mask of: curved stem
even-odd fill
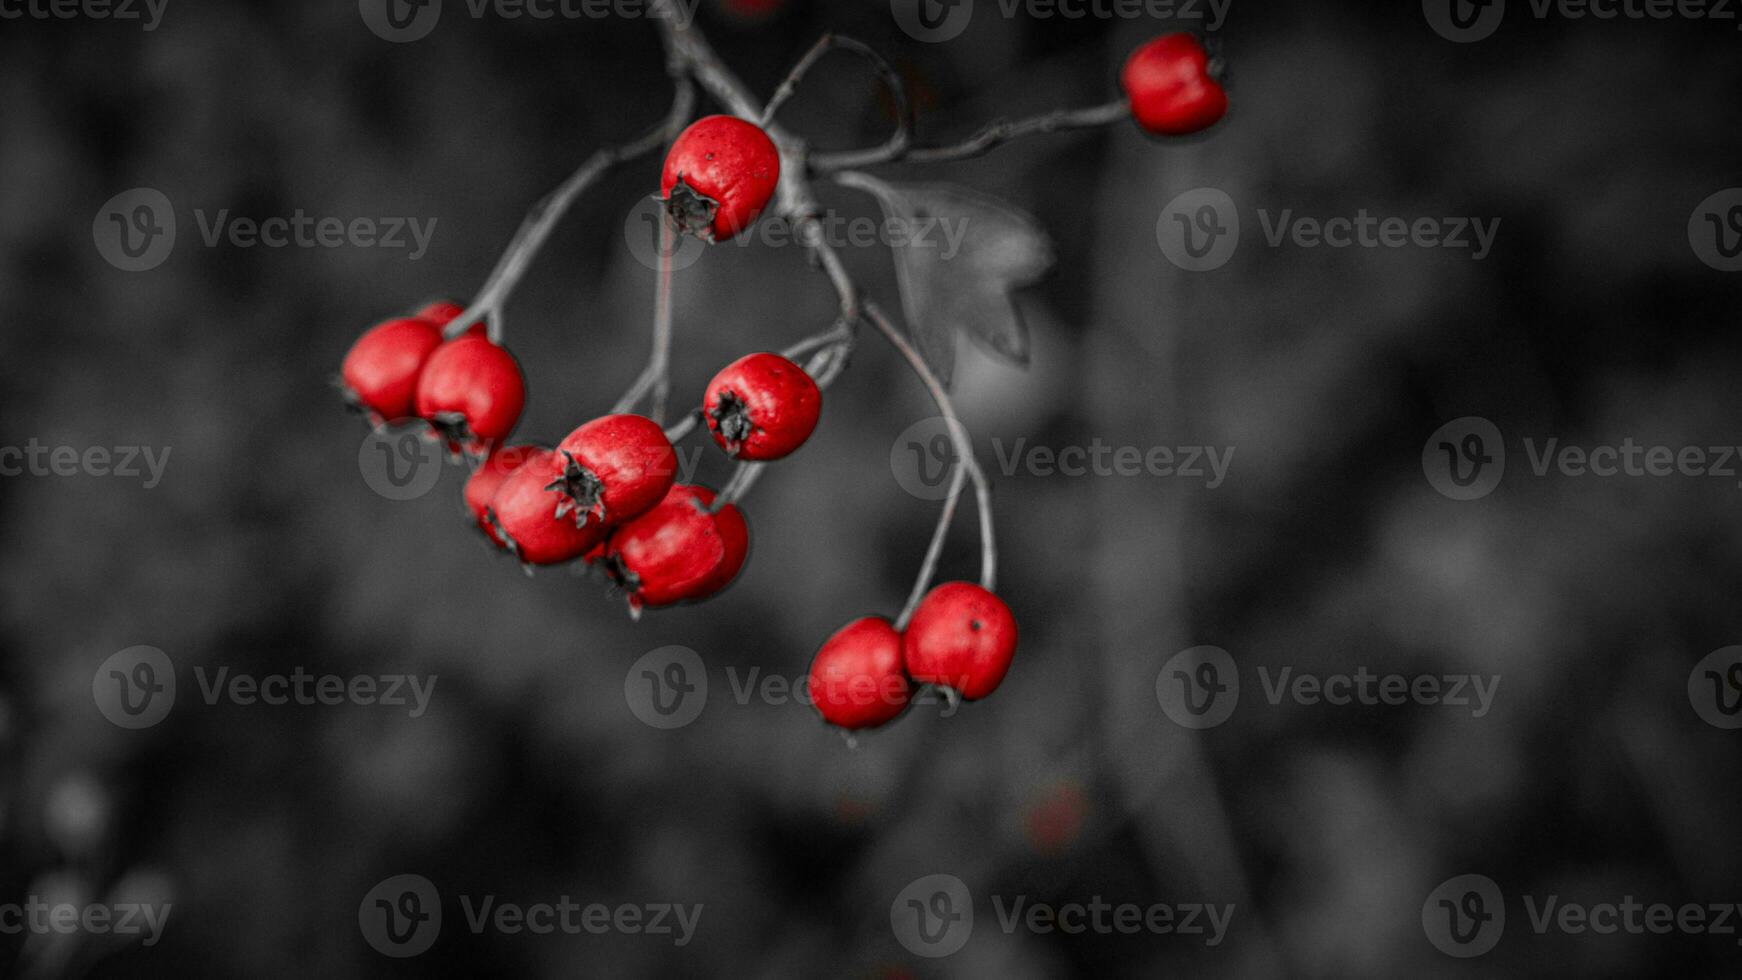
[[[919,353],[874,302],[866,301],[865,315],[909,363],[927,389],[945,420],[963,471],[974,482],[982,543],[981,586],[989,591],[995,591],[997,556],[990,498],[990,485],[979,465],[965,427],[961,424],[948,393]],[[915,598],[922,595],[936,564],[934,560],[923,569],[914,591]],[[904,618],[918,601],[910,598],[909,610],[904,612]]]
[[[778,88],[763,111],[760,122],[764,127],[770,123],[778,111],[793,94],[813,66],[829,51],[838,48],[856,54],[868,63],[887,89],[894,103],[897,129],[882,146],[866,152],[896,158],[905,153],[910,145],[913,121],[911,103],[902,79],[882,56],[870,47],[855,39],[840,35],[826,34],[801,58]]]
[[[478,320],[485,320],[492,343],[502,342],[501,309],[558,223],[581,193],[613,167],[656,150],[673,137],[693,112],[696,96],[692,83],[681,71],[673,75],[678,90],[665,120],[656,128],[628,144],[598,150],[554,190],[538,201],[531,209],[482,288],[465,311],[446,327],[445,336],[452,339]]]
[[[613,408],[613,414],[629,413],[643,397],[649,397],[649,418],[663,426],[670,385],[669,371],[672,336],[672,302],[673,254],[676,242],[676,230],[671,220],[662,213],[660,217],[660,266],[657,279],[651,353],[647,364],[636,380]]]
[[[1013,140],[1027,136],[1065,131],[1101,128],[1129,118],[1128,101],[1121,100],[1093,107],[1059,110],[1020,120],[997,119],[963,142],[948,146],[910,148],[900,153],[890,154],[882,147],[865,150],[813,155],[811,159],[812,171],[821,174],[884,163],[901,162],[932,163],[962,160],[981,156]]]

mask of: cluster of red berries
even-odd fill
[[[417,419],[457,457],[477,462],[463,490],[465,503],[484,535],[530,568],[579,561],[602,568],[625,593],[632,611],[709,598],[727,587],[746,563],[751,536],[741,510],[706,487],[677,483],[677,454],[659,423],[638,415],[614,413],[583,424],[554,447],[507,444],[525,406],[525,380],[519,363],[480,323],[452,332],[464,308],[444,301],[369,329],[352,347],[342,366],[346,398],[377,426]],[[851,731],[883,725],[905,711],[918,685],[930,684],[974,701],[996,690],[1010,667],[1017,641],[1017,626],[1005,602],[980,585],[955,581],[932,589],[916,607],[904,631],[882,617],[859,618],[837,632],[817,652],[808,677],[812,700],[825,721]],[[665,211],[677,230],[713,243],[728,240],[748,228],[773,199],[782,175],[779,149],[763,128],[735,116],[714,115],[693,122],[673,141],[660,178]],[[796,451],[814,431],[822,408],[819,386],[803,368],[778,354],[756,352],[726,367],[707,386],[700,413],[715,442],[733,459],[757,463],[778,460]],[[1220,120],[1228,108],[1216,65],[1195,36],[1171,33],[1133,51],[1120,76],[1132,117],[1146,132],[1174,136],[1198,132]]]
[[[630,414],[607,415],[579,426],[554,448],[507,444],[525,402],[525,382],[517,360],[476,325],[445,341],[443,331],[464,310],[445,301],[373,327],[356,342],[344,360],[340,378],[348,400],[378,425],[419,420],[456,455],[477,463],[464,488],[465,503],[484,535],[528,566],[557,565],[579,560],[603,568],[625,593],[632,610],[702,600],[721,592],[742,569],[749,551],[749,528],[738,506],[721,503],[707,487],[677,483],[677,456],[664,431],[652,419]],[[821,394],[804,369],[778,354],[756,352],[728,365],[709,384],[702,412],[717,444],[734,459],[763,462],[781,459],[807,441],[820,417]]]

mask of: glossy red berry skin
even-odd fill
[[[506,547],[506,543],[487,516],[487,512],[498,490],[508,477],[527,462],[541,457],[548,465],[553,456],[550,450],[533,446],[510,446],[496,449],[473,470],[464,487],[463,495],[467,508],[487,536],[499,546]]]
[[[526,460],[503,480],[490,501],[486,519],[496,530],[491,536],[527,565],[550,565],[566,563],[582,557],[602,542],[607,532],[596,521],[579,528],[570,517],[557,515],[562,496],[546,488],[559,470],[559,459],[553,451],[534,449]]]
[[[903,641],[904,660],[909,675],[916,681],[954,689],[966,700],[978,700],[995,691],[1009,670],[1018,641],[1017,625],[1005,602],[974,583],[952,582],[937,586],[923,598],[908,624]]]
[[[580,426],[559,444],[557,452],[563,466],[554,487],[566,496],[564,512],[572,514],[577,523],[597,519],[608,526],[621,525],[661,503],[673,485],[677,470],[676,454],[660,426],[644,416],[622,414],[600,417]]]
[[[736,361],[717,374],[706,389],[703,405],[704,416],[716,443],[732,457],[747,461],[771,461],[786,457],[802,446],[816,428],[821,409],[821,392],[813,379],[799,365],[775,353],[754,353]]]
[[[1174,33],[1153,39],[1134,51],[1122,70],[1121,83],[1129,98],[1133,117],[1143,129],[1155,135],[1178,136],[1199,132],[1213,125],[1225,115],[1229,103],[1223,86],[1211,73],[1208,56],[1201,42],[1190,33]]]
[[[500,444],[514,429],[525,403],[525,381],[518,362],[508,351],[474,332],[443,343],[428,359],[417,383],[416,413],[430,422],[447,440],[451,449],[482,457],[492,445]]]
[[[714,492],[704,487],[677,485],[657,506],[614,531],[608,541],[606,559],[610,573],[627,595],[632,611],[709,598],[729,584],[744,564],[748,548],[748,529],[737,507],[729,504],[716,514],[709,511],[715,499]]]
[[[735,116],[717,115],[702,118],[688,126],[673,144],[664,163],[661,187],[667,210],[681,231],[715,242],[724,242],[748,228],[773,197],[781,174],[778,150],[763,129]]]
[[[418,316],[387,321],[371,328],[355,342],[342,363],[341,380],[348,403],[368,414],[372,423],[377,425],[415,417],[415,398],[420,374],[431,355],[442,343],[440,326]]]
[[[819,713],[827,723],[852,731],[881,726],[896,718],[907,708],[913,690],[903,665],[902,635],[883,617],[866,617],[851,622],[829,638],[815,654],[808,677],[810,699]]]

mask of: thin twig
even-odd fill
[[[866,301],[865,315],[909,363],[927,389],[947,424],[961,468],[974,483],[979,514],[982,550],[981,586],[989,591],[995,591],[997,556],[990,498],[990,485],[979,465],[966,429],[960,422],[948,393],[920,354],[874,302]],[[903,618],[907,616],[928,584],[935,565],[935,557],[928,554],[928,567],[923,569]]]
[[[635,381],[613,408],[614,415],[631,412],[644,396],[649,398],[649,418],[663,426],[670,385],[669,373],[672,338],[672,297],[673,255],[676,243],[676,229],[662,211],[660,218],[660,265],[657,280],[651,351],[648,362]]]
[[[904,83],[899,75],[881,55],[858,40],[840,35],[826,34],[800,60],[777,89],[765,108],[760,121],[766,128],[778,111],[793,94],[813,66],[830,50],[839,49],[850,51],[865,60],[879,77],[893,99],[897,129],[882,146],[866,152],[880,154],[891,159],[901,157],[910,147],[913,121],[911,103]]]
[[[813,172],[821,174],[891,162],[933,163],[963,160],[980,156],[1013,140],[1027,136],[1104,127],[1129,118],[1128,102],[1121,100],[1093,107],[1057,110],[1021,120],[1000,119],[989,124],[973,136],[958,144],[936,147],[913,147],[900,154],[885,154],[882,147],[848,152],[815,154],[810,161]]]
[[[671,139],[694,112],[696,93],[688,77],[680,72],[673,75],[677,90],[666,118],[656,128],[628,144],[597,150],[565,181],[533,206],[479,293],[464,312],[449,324],[444,334],[451,339],[482,318],[486,323],[492,343],[502,342],[502,308],[559,221],[583,191],[614,166],[653,152]]]

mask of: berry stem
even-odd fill
[[[910,146],[913,120],[911,105],[903,80],[883,57],[868,46],[853,38],[834,34],[825,34],[800,60],[777,89],[762,113],[760,124],[765,127],[771,122],[781,106],[793,95],[808,72],[826,53],[837,48],[852,52],[866,61],[887,88],[894,103],[897,129],[882,146],[864,152],[885,159],[895,159],[905,154]]]
[[[677,88],[668,116],[658,127],[626,145],[599,149],[555,189],[534,204],[482,288],[465,311],[448,325],[443,334],[451,339],[479,320],[485,320],[490,341],[500,344],[502,339],[502,308],[556,226],[582,192],[616,166],[653,152],[672,139],[694,112],[696,91],[675,54],[667,64]]]
[[[997,556],[990,498],[990,485],[976,458],[967,431],[960,421],[948,393],[924,359],[875,302],[867,301],[865,305],[866,316],[876,328],[909,363],[927,389],[945,420],[961,464],[952,480],[951,502],[947,502],[944,513],[911,598],[901,618],[904,623],[928,586],[942,548],[942,540],[954,510],[953,499],[958,493],[963,472],[974,481],[982,545],[981,586],[989,591],[995,591]]]
[[[887,153],[887,146],[864,150],[817,154],[810,161],[813,172],[824,174],[878,164],[897,162],[930,163],[964,160],[981,156],[1011,141],[1025,136],[1104,127],[1129,119],[1128,101],[1121,99],[1103,105],[1074,109],[1063,109],[1020,120],[1000,119],[989,124],[973,136],[958,144],[936,147],[909,147],[898,153]]]
[[[672,340],[672,289],[673,271],[672,256],[676,242],[676,230],[671,219],[662,214],[660,221],[660,266],[657,279],[651,353],[647,365],[613,409],[614,415],[630,412],[643,397],[649,397],[649,418],[663,426],[669,393],[670,381],[669,371]]]

